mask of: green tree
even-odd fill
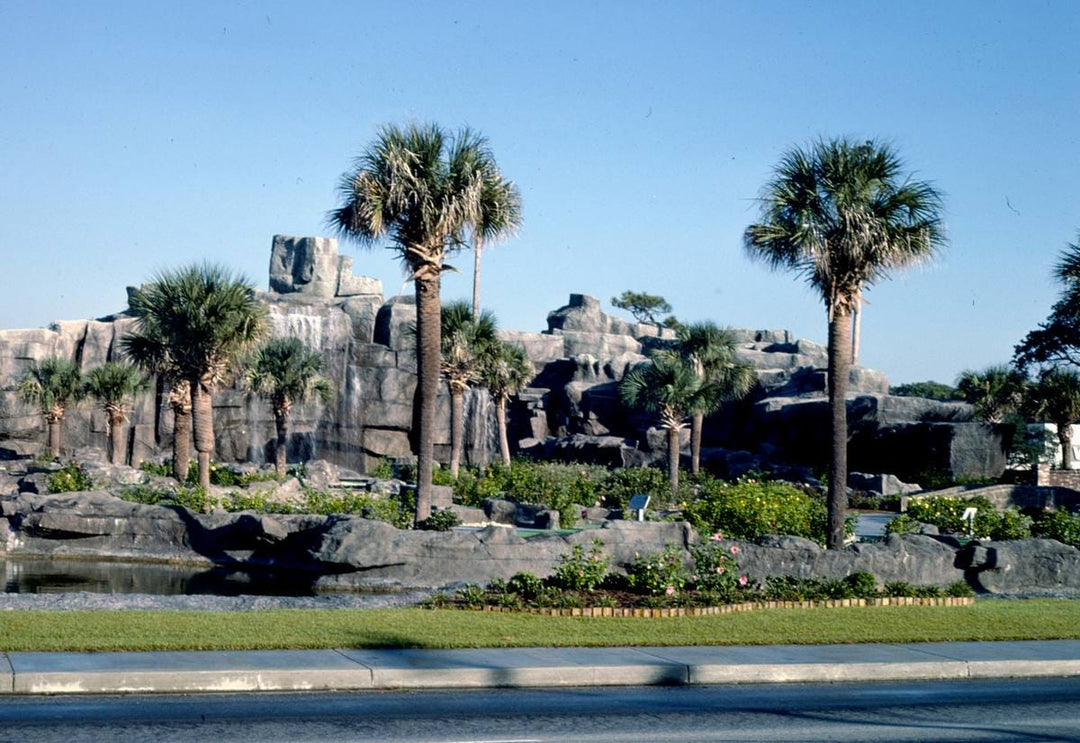
[[[753,367],[737,361],[734,337],[729,330],[720,328],[711,321],[678,326],[676,352],[688,362],[703,384],[714,386],[716,399],[722,401],[743,398],[752,388],[756,381],[756,373]],[[695,411],[691,418],[691,474],[699,473],[702,433],[706,411]]]
[[[1053,306],[1048,319],[1035,330],[1031,331],[1014,350],[1014,364],[1024,372],[1033,366],[1065,364],[1080,366],[1080,240],[1075,244],[1069,244],[1062,252],[1053,270],[1053,276],[1061,286],[1061,296]]]
[[[464,394],[468,388],[482,381],[484,369],[494,352],[497,341],[497,329],[494,315],[486,311],[475,317],[466,301],[449,303],[441,309],[441,371],[447,381],[451,397],[451,445],[450,472],[453,477],[457,477],[459,471],[464,439]]]
[[[191,442],[192,410],[190,386],[170,352],[160,326],[150,322],[121,338],[121,347],[126,355],[144,371],[157,377],[157,399],[167,389],[167,403],[173,415],[172,445],[173,449],[172,462],[173,477],[183,483],[188,475]]]
[[[251,283],[220,266],[205,264],[161,273],[150,283],[133,291],[129,297],[130,313],[136,318],[135,333],[153,344],[160,344],[160,351],[190,388],[194,443],[198,458],[199,484],[206,489],[210,484],[210,462],[214,444],[212,396],[216,387],[233,371],[243,353],[263,335],[266,323],[266,308],[258,302]]]
[[[534,369],[524,350],[519,346],[499,341],[482,369],[483,382],[493,397],[496,405],[496,416],[501,458],[504,465],[510,468],[511,460],[507,429],[506,404],[510,398],[528,385],[534,374]]]
[[[126,438],[124,434],[124,428],[127,418],[129,401],[148,389],[149,379],[131,364],[118,362],[107,362],[89,371],[86,376],[85,389],[87,393],[98,401],[105,413],[108,420],[108,457],[111,464],[119,465],[126,463]]]
[[[871,141],[860,143],[841,138],[793,149],[784,155],[761,195],[761,221],[746,228],[743,241],[749,254],[775,269],[789,269],[803,276],[821,297],[825,305],[829,327],[828,352],[828,390],[831,424],[831,451],[829,477],[829,549],[843,545],[846,501],[847,465],[846,395],[851,361],[852,311],[865,291],[894,271],[928,259],[946,243],[941,224],[941,196],[932,186],[904,175],[902,162],[890,146]]]
[[[680,446],[680,432],[685,426],[687,417],[700,412],[707,413],[716,409],[721,401],[717,387],[703,383],[703,378],[696,373],[692,365],[674,353],[661,352],[653,355],[650,362],[641,364],[627,372],[619,386],[620,396],[626,406],[643,411],[654,417],[667,434],[668,466],[669,482],[673,498],[678,494]]]
[[[957,379],[956,388],[964,401],[974,406],[976,417],[981,420],[997,424],[1004,423],[1009,415],[1019,410],[1024,397],[1027,380],[1024,374],[1015,369],[1005,365],[993,365],[981,370],[964,370]]]
[[[916,397],[946,402],[959,400],[963,398],[954,387],[934,381],[929,381],[910,383],[891,386],[888,391],[890,395],[906,397]]]
[[[663,297],[642,292],[624,291],[620,296],[612,299],[611,304],[615,307],[629,312],[639,322],[654,324],[659,327],[665,324],[665,320],[659,316],[668,314],[672,311],[672,307]]]
[[[474,257],[474,268],[472,302],[472,312],[474,316],[480,316],[480,293],[481,254],[485,242],[509,236],[516,231],[521,222],[522,207],[520,193],[515,184],[506,180],[496,166],[492,158],[483,164],[481,189],[480,210],[472,230]]]
[[[59,457],[61,452],[61,423],[68,407],[82,399],[85,393],[80,372],[77,363],[68,359],[53,356],[37,361],[31,361],[20,381],[16,394],[22,401],[36,406],[43,416],[47,425],[48,448],[53,459]]]
[[[288,419],[294,405],[314,397],[327,404],[334,399],[334,389],[330,380],[321,375],[323,364],[321,355],[305,346],[298,338],[273,338],[255,351],[247,366],[245,380],[249,389],[269,401],[274,413],[276,428],[275,466],[278,477],[284,477],[286,470]]]
[[[1055,424],[1057,431],[1057,436],[1062,452],[1062,469],[1072,469],[1073,461],[1071,444],[1072,424],[1080,418],[1080,374],[1072,370],[1060,368],[1052,368],[1045,371],[1030,388],[1026,400],[1026,408],[1033,418]]]
[[[417,398],[418,456],[416,520],[423,521],[430,515],[433,460],[433,438],[440,371],[441,319],[440,281],[446,255],[460,249],[468,232],[476,229],[486,213],[495,213],[496,184],[485,182],[484,174],[498,171],[485,139],[468,129],[451,138],[436,125],[410,125],[403,129],[386,125],[349,172],[344,174],[339,185],[341,205],[327,216],[338,235],[369,247],[385,239],[397,250],[414,283],[417,309]],[[516,214],[486,236],[493,238],[517,226],[519,218]],[[504,181],[504,190],[513,187]]]

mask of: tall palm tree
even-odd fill
[[[524,350],[520,346],[498,341],[482,372],[483,382],[495,400],[496,406],[496,415],[501,457],[504,465],[509,467],[511,463],[506,416],[506,402],[514,395],[527,386],[534,373],[532,364]]]
[[[159,326],[151,323],[142,325],[139,329],[122,337],[120,343],[124,354],[144,371],[157,377],[157,405],[163,390],[167,389],[167,403],[173,414],[172,459],[173,478],[183,483],[188,475],[190,456],[192,416],[191,391],[182,371],[171,355]]]
[[[749,254],[775,269],[790,269],[803,276],[822,298],[828,317],[828,389],[831,423],[831,458],[829,474],[829,523],[827,546],[834,549],[843,545],[846,501],[847,455],[846,397],[851,355],[851,314],[864,291],[897,270],[927,260],[946,243],[941,222],[942,196],[929,184],[904,175],[902,162],[890,146],[872,141],[858,143],[840,138],[793,149],[784,155],[761,195],[761,221],[746,228],[743,241]]]
[[[974,406],[976,417],[990,423],[1003,423],[1008,415],[1019,410],[1026,391],[1027,379],[1023,373],[1006,365],[993,365],[981,370],[964,370],[957,379],[956,387],[964,401]]]
[[[521,223],[521,199],[519,190],[514,183],[505,179],[492,160],[482,174],[482,185],[481,210],[473,227],[474,268],[472,302],[472,311],[474,316],[479,316],[480,310],[479,289],[480,285],[481,255],[484,243],[491,240],[511,235]]]
[[[485,213],[494,211],[495,187],[485,187],[484,174],[496,171],[495,160],[484,138],[466,128],[452,138],[436,125],[410,125],[404,128],[383,126],[376,139],[343,176],[339,187],[341,206],[328,214],[328,221],[338,234],[368,248],[385,238],[399,254],[414,283],[417,309],[417,427],[418,470],[416,517],[418,522],[430,516],[435,416],[440,370],[440,281],[446,255],[462,248],[467,233],[478,225]],[[506,232],[517,224],[516,216],[491,233],[490,238]]]
[[[276,338],[266,343],[255,352],[246,372],[246,383],[251,390],[269,400],[274,412],[276,427],[276,444],[275,465],[278,476],[284,477],[286,470],[288,419],[293,405],[314,396],[327,404],[334,398],[334,391],[331,381],[321,375],[323,363],[321,355],[309,349],[298,338]]]
[[[78,366],[73,360],[53,356],[37,361],[32,361],[22,377],[17,390],[18,397],[25,402],[37,406],[46,421],[48,433],[48,445],[50,453],[53,458],[59,457],[61,452],[61,422],[68,407],[82,399],[84,392],[81,375]]]
[[[460,301],[445,305],[441,311],[441,370],[447,381],[451,397],[451,446],[450,471],[453,478],[458,475],[463,447],[464,431],[464,394],[467,388],[481,381],[483,369],[488,363],[497,341],[495,315],[486,311],[475,317],[466,302]]]
[[[199,484],[207,489],[210,484],[210,461],[214,443],[212,397],[215,388],[234,368],[242,353],[261,337],[265,329],[266,308],[257,301],[252,284],[221,266],[203,264],[161,273],[150,283],[132,292],[129,300],[130,312],[136,318],[135,333],[153,342],[160,342],[169,361],[190,387],[194,443],[198,458]]]
[[[722,401],[715,386],[705,384],[692,365],[674,353],[661,352],[653,355],[650,362],[642,364],[627,372],[620,384],[619,391],[623,402],[630,407],[641,410],[653,416],[667,433],[668,465],[669,481],[673,497],[677,495],[679,480],[680,434],[688,416],[715,411]]]
[[[89,371],[86,377],[85,390],[89,395],[99,401],[108,419],[108,457],[111,464],[117,465],[124,464],[126,460],[126,441],[123,434],[128,412],[127,402],[147,390],[150,380],[132,364],[117,362],[107,362]]]
[[[1060,368],[1051,368],[1043,373],[1035,383],[1030,387],[1026,407],[1034,418],[1050,422],[1056,426],[1058,439],[1062,453],[1062,468],[1067,470],[1072,469],[1073,459],[1071,443],[1072,435],[1072,426],[1080,417],[1080,374],[1072,370]]]
[[[736,359],[734,337],[729,330],[720,328],[714,323],[708,321],[680,326],[677,330],[677,341],[676,350],[682,358],[688,362],[704,384],[716,386],[716,394],[720,400],[730,400],[742,398],[752,389],[756,379],[756,373],[752,366],[740,363]],[[697,411],[691,416],[691,474],[698,474],[700,467],[700,453],[705,412]]]

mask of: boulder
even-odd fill
[[[389,299],[379,308],[376,319],[373,337],[375,343],[379,343],[396,351],[408,350],[412,351],[415,347],[415,338],[411,329],[415,327],[416,319],[415,296],[397,295]]]
[[[337,292],[340,268],[336,241],[330,238],[275,235],[273,239],[269,275],[270,290],[279,293],[300,292],[321,298],[333,298]]]
[[[1043,539],[1029,539],[1017,541],[971,543],[957,555],[957,564],[968,571],[969,579],[976,590],[994,594],[1046,595],[1048,596],[1080,593],[1080,550],[1053,540]]]

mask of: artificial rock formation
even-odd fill
[[[384,298],[380,281],[352,274],[352,258],[338,254],[336,241],[326,238],[274,236],[271,251],[269,291],[259,295],[268,307],[271,334],[298,338],[321,353],[338,394],[333,404],[307,403],[294,408],[290,421],[289,460],[321,458],[363,472],[374,457],[411,457],[412,405],[416,382],[414,343],[409,329],[416,316],[412,297]],[[545,332],[502,332],[503,339],[524,347],[538,373],[509,406],[510,440],[517,449],[546,457],[618,465],[645,464],[663,457],[665,444],[647,419],[625,410],[618,400],[618,384],[627,370],[674,340],[672,330],[618,319],[603,312],[599,300],[584,294],[572,294],[567,305],[550,312]],[[735,330],[739,359],[756,367],[760,383],[748,400],[730,404],[706,422],[704,462],[725,475],[797,464],[796,476],[825,461],[827,349],[782,330]],[[992,427],[966,422],[971,410],[964,405],[888,396],[888,380],[881,372],[854,367],[850,379],[851,469],[894,473],[911,483],[927,470],[968,477],[997,476],[1004,465],[999,441]],[[122,313],[100,319],[56,323],[48,329],[0,331],[0,452],[11,456],[38,452],[44,439],[42,417],[16,399],[15,388],[29,361],[56,354],[76,360],[84,371],[118,356],[119,341],[134,320]],[[271,458],[275,423],[267,402],[234,387],[215,394],[215,457],[222,461],[266,461]],[[128,430],[131,463],[161,455],[171,447],[171,415],[160,391],[137,400]],[[485,390],[467,392],[465,462],[482,465],[498,456],[493,406]],[[102,412],[86,403],[69,411],[63,422],[64,449],[84,460],[105,451],[107,423]],[[449,397],[444,389],[439,405],[436,457],[447,459],[449,452]]]

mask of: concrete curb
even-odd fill
[[[1080,676],[1080,641],[1055,641],[887,644],[861,645],[632,648],[532,648],[449,650],[330,650],[61,653],[12,652],[5,655],[1,669],[0,694],[209,693],[213,692],[420,689],[448,689],[775,683],[898,681],[922,679],[951,680],[978,678]]]

